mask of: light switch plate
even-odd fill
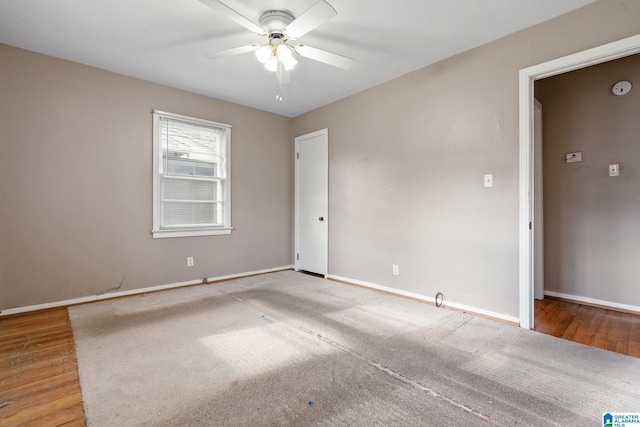
[[[484,187],[492,187],[493,185],[493,175],[491,174],[485,174],[484,177]]]
[[[569,163],[582,162],[582,152],[571,152],[573,153],[568,153],[565,155],[566,163]]]

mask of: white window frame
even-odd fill
[[[222,235],[232,234],[231,220],[231,125],[181,115],[157,110],[152,110],[153,120],[153,227],[152,232],[153,238],[165,238]],[[187,227],[183,226],[172,228],[161,228],[162,197],[161,190],[161,176],[160,169],[162,162],[162,150],[160,132],[161,118],[180,121],[191,124],[224,129],[224,143],[225,160],[224,164],[225,170],[225,178],[222,201],[225,207],[221,226],[205,227]]]

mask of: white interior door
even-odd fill
[[[295,258],[294,264],[296,269],[307,271],[327,276],[328,270],[328,128],[319,131],[304,135],[295,138],[296,159],[295,170]]]

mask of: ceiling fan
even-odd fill
[[[319,0],[299,16],[295,17],[285,11],[275,10],[268,10],[261,15],[258,25],[219,0],[199,0],[204,4],[246,28],[252,32],[266,38],[266,44],[254,44],[218,51],[206,53],[205,56],[211,59],[216,59],[255,51],[256,56],[266,69],[275,73],[277,82],[277,91],[276,98],[282,102],[282,85],[287,84],[291,81],[290,71],[297,63],[296,56],[304,57],[346,70],[350,69],[355,61],[351,58],[302,44],[290,45],[291,41],[296,40],[327,21],[337,15],[336,11],[330,4],[323,0]]]

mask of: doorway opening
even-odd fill
[[[527,329],[534,329],[534,299],[536,262],[535,249],[534,226],[536,222],[536,184],[537,180],[536,167],[540,160],[536,164],[534,105],[534,81],[599,64],[635,54],[640,52],[640,34],[618,41],[570,55],[520,70],[519,79],[519,96],[520,112],[519,116],[520,144],[520,180],[519,271],[519,310],[520,326]]]

